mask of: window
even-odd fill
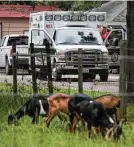
[[[4,46],[5,41],[6,37],[4,37],[3,39],[2,37],[1,44],[0,46]]]
[[[105,21],[105,16],[103,15],[98,15],[97,18],[98,21]]]
[[[87,29],[72,29],[68,30],[70,29],[66,30],[67,29],[63,30],[65,29],[60,30],[60,28],[57,32],[57,36],[55,41],[56,43],[56,44],[60,45],[58,44],[67,45],[98,45],[103,44],[103,42],[99,32],[97,30]],[[64,35],[65,34],[67,35]]]
[[[61,15],[55,15],[54,18],[55,21],[60,21],[61,19]]]
[[[52,21],[53,19],[53,15],[46,15],[45,18],[46,21]]]
[[[32,39],[32,44],[33,42],[35,46],[44,46],[44,39],[48,39],[49,42],[50,40],[50,39],[48,35],[42,30],[38,30],[36,29],[34,30],[33,28],[31,37]]]
[[[63,18],[64,21],[70,21],[70,15],[64,15]]]
[[[9,39],[7,45],[8,46],[12,46],[14,42],[16,45],[28,45],[28,36],[12,36],[14,37],[9,37]]]
[[[71,21],[79,21],[79,15],[74,15],[72,16],[71,17]]]
[[[95,15],[91,15],[88,17],[89,21],[96,21],[96,16]]]
[[[87,16],[86,15],[82,15],[80,18],[81,21],[87,21]]]

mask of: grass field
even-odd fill
[[[19,120],[19,121],[18,125],[14,126],[15,125],[9,126],[7,124],[7,117],[9,113],[14,112],[29,98],[25,95],[32,94],[32,89],[29,87],[19,87],[21,95],[17,97],[12,97],[11,94],[12,89],[10,84],[1,84],[0,87],[0,147],[54,147],[117,147],[133,147],[134,143],[134,127],[133,123],[130,123],[123,126],[123,129],[128,140],[124,140],[122,136],[119,142],[112,141],[105,141],[101,136],[101,135],[96,136],[92,135],[90,139],[87,136],[87,132],[84,132],[79,123],[78,130],[75,134],[69,134],[68,131],[68,122],[62,122],[57,118],[54,119],[51,124],[49,129],[45,127],[44,119],[40,116],[40,121],[38,125],[32,125],[31,122],[31,118],[27,117],[27,116]],[[90,92],[86,91],[85,93],[92,95],[93,94],[97,96],[102,94],[104,93],[96,92]],[[40,93],[47,93],[47,90],[41,90],[40,88]],[[67,92],[66,90],[62,90],[57,92]],[[75,93],[77,91],[71,90],[71,93]]]

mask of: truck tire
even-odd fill
[[[94,80],[96,76],[96,74],[94,73],[90,73],[88,74],[83,74],[83,80],[88,80],[86,79]]]
[[[90,73],[89,76],[90,79],[93,80],[96,78],[96,74],[94,73]]]
[[[108,81],[108,74],[109,76],[108,71],[107,69],[105,72],[99,74],[100,78],[101,81],[104,82]]]
[[[61,81],[62,77],[62,74],[58,73],[57,72],[55,79],[57,81]]]
[[[89,74],[83,74],[83,80],[85,80],[89,79]]]
[[[6,59],[5,66],[5,71],[6,75],[12,75],[12,66],[9,65],[8,59]]]
[[[43,68],[40,68],[40,70],[37,75],[38,78],[41,79],[45,79],[43,80],[47,79],[47,74]]]

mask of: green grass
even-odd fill
[[[49,130],[46,126],[42,117],[40,117],[40,121],[38,125],[32,125],[31,122],[31,118],[30,118],[26,116],[19,120],[18,125],[14,126],[15,125],[8,126],[7,121],[7,117],[9,113],[14,112],[28,99],[27,95],[31,95],[32,93],[32,88],[29,86],[22,85],[18,87],[20,95],[15,97],[11,96],[12,90],[12,85],[11,85],[7,83],[5,84],[0,84],[0,147],[54,147],[117,147],[133,147],[134,141],[134,127],[133,123],[130,123],[123,126],[123,129],[127,138],[126,142],[122,136],[119,142],[111,141],[106,141],[100,136],[102,135],[94,136],[92,135],[90,139],[87,136],[87,131],[85,131],[85,133],[79,123],[78,130],[75,134],[72,134],[68,133],[68,122],[62,122],[57,118],[54,119],[51,124]],[[97,96],[103,94],[105,94],[101,92],[85,91],[84,93],[88,94],[92,96]],[[49,91],[46,89],[41,89],[40,87],[39,93],[45,94]],[[63,92],[68,93],[68,91],[64,89],[62,90],[58,89],[58,92],[56,88],[54,93],[59,92]],[[70,93],[77,93],[77,91],[75,90],[71,90]],[[128,108],[132,111],[132,106]],[[131,115],[133,114],[132,112]]]

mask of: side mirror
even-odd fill
[[[114,46],[119,46],[119,39],[118,38],[114,38],[112,44]]]
[[[109,43],[107,41],[105,45],[107,48],[109,45]]]
[[[49,43],[51,47],[52,45],[52,41],[50,41],[46,38],[44,38],[43,41],[43,46],[45,46]]]

